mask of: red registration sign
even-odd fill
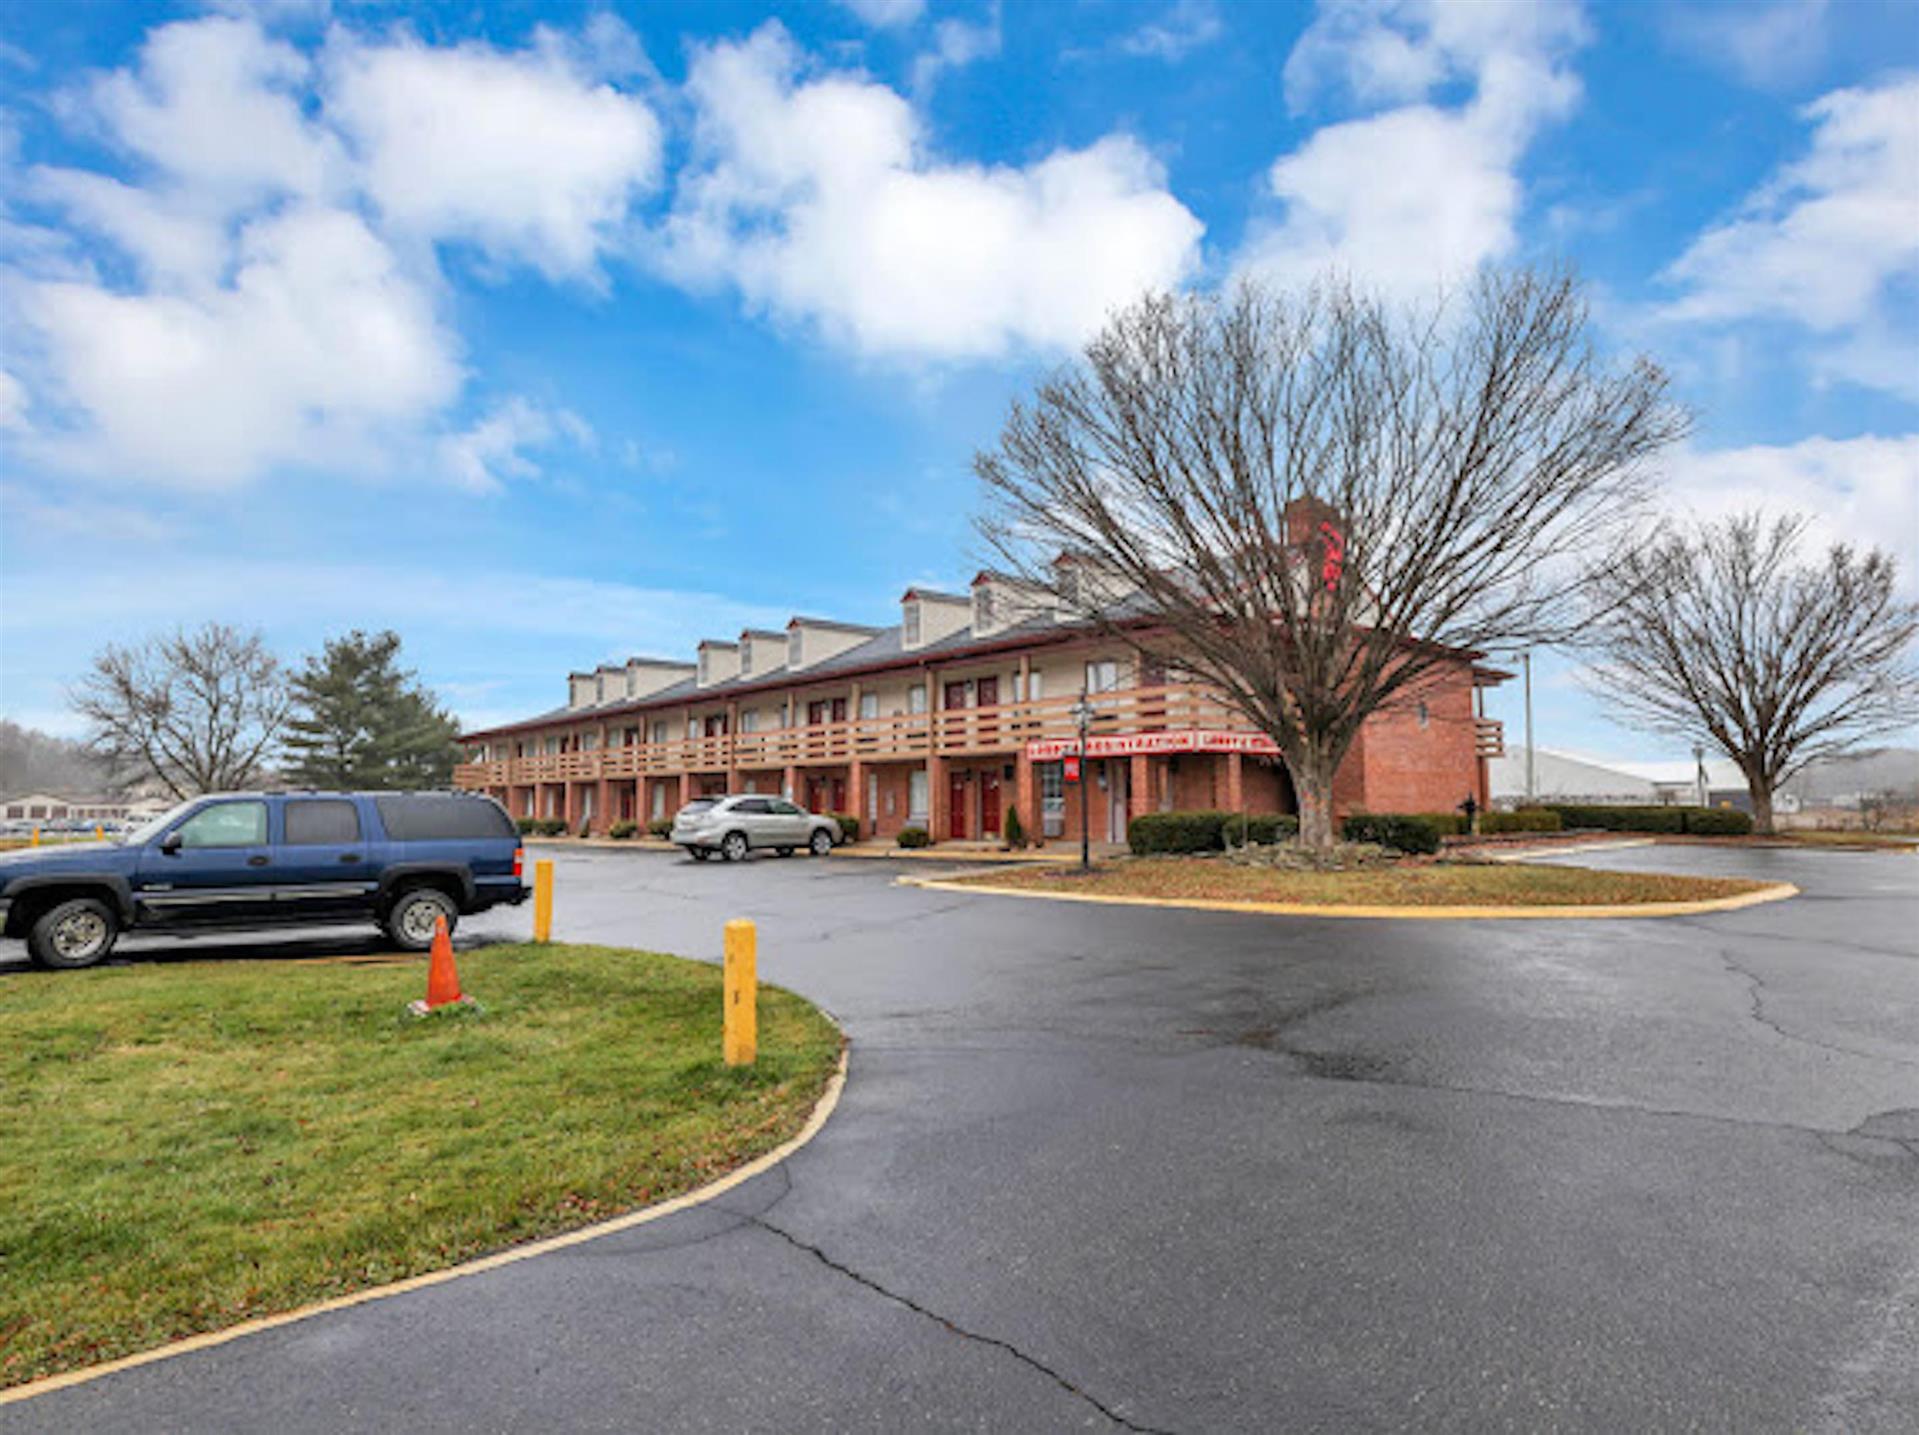
[[[1080,758],[1076,753],[1064,757],[1063,761],[1064,771],[1064,781],[1071,783],[1080,781]]]

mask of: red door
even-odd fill
[[[846,811],[847,784],[844,778],[835,777],[830,781],[831,797],[831,805],[825,810],[837,813]]]
[[[998,771],[981,774],[981,823],[982,835],[988,837],[998,837],[1001,832],[1002,810],[1000,797],[1001,777]]]
[[[997,705],[997,676],[989,676],[978,679],[976,685],[976,706],[985,707]]]
[[[949,791],[949,838],[963,841],[967,836],[967,784],[964,774],[955,773],[950,776]]]
[[[945,685],[944,707],[949,710],[963,709],[967,706],[966,699],[965,682],[950,682]]]

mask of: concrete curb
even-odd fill
[[[1619,840],[1604,839],[1561,845],[1517,845],[1500,852],[1476,852],[1472,855],[1496,862],[1513,863],[1568,855],[1627,850],[1657,845],[1653,837]]]
[[[964,881],[901,875],[895,883],[936,890],[1072,902],[1286,916],[1399,920],[1570,919],[1668,917],[1734,910],[1797,896],[1800,890],[1793,884],[1773,884],[1752,892],[1695,901],[1577,906],[1346,906],[1205,899],[1176,899],[1005,888]]]
[[[780,1164],[809,1143],[819,1133],[837,1105],[846,1080],[850,1042],[843,1037],[837,1067],[801,1130],[785,1143],[704,1186],[681,1195],[599,1223],[513,1247],[451,1267],[208,1332],[85,1368],[51,1376],[0,1391],[0,1408],[154,1362],[177,1357],[317,1316],[475,1275],[640,1226],[709,1201]]]
[[[900,860],[957,862],[1057,864],[1077,861],[1077,854],[1068,852],[1022,851],[934,847],[911,849],[862,842],[835,846],[831,856],[872,860]],[[527,838],[521,840],[525,847],[678,853],[680,849],[673,844],[651,839],[616,840],[604,838]]]

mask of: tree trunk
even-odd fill
[[[1288,763],[1299,808],[1299,839],[1306,847],[1323,851],[1331,848],[1336,838],[1333,809],[1333,777],[1337,766],[1323,751],[1310,747],[1296,759],[1289,758]]]
[[[1774,834],[1774,802],[1771,782],[1762,778],[1748,777],[1748,785],[1755,833],[1769,835]]]

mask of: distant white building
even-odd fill
[[[1628,771],[1549,749],[1534,749],[1532,798],[1537,801],[1615,805],[1650,804],[1660,801],[1653,781]],[[1504,755],[1489,760],[1490,791],[1494,806],[1511,808],[1528,800],[1526,748],[1509,746]]]

